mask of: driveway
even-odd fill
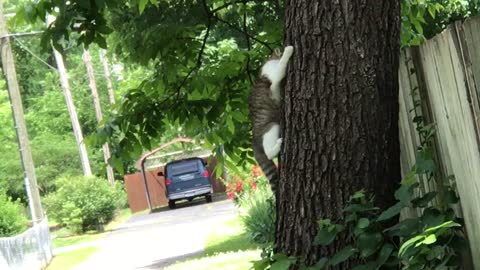
[[[99,244],[100,251],[91,256],[88,260],[75,268],[75,270],[146,269],[159,269],[191,256],[202,255],[204,248],[204,242],[207,236],[214,228],[216,224],[233,218],[238,214],[231,200],[221,200],[214,198],[214,203],[206,203],[204,199],[199,199],[192,202],[180,204],[173,210],[163,208],[158,212],[133,216],[125,223],[102,239]]]

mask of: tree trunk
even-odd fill
[[[277,251],[288,255],[303,256],[308,264],[312,264],[322,257],[327,256],[347,245],[351,240],[344,237],[327,248],[321,248],[312,245],[318,227],[317,220],[326,218],[337,221],[343,218],[342,210],[348,198],[356,191],[363,189],[375,194],[376,203],[383,208],[394,203],[394,192],[400,180],[400,160],[398,130],[398,75],[400,8],[400,0],[356,0],[348,1],[286,0],[286,45],[293,45],[295,50],[290,64],[285,88],[283,148],[281,158],[279,192],[277,200],[277,226],[276,239]],[[351,269],[353,261],[340,265],[335,269]]]

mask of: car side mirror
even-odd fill
[[[164,175],[165,174],[161,171],[157,173],[157,175],[163,177]]]

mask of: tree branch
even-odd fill
[[[266,47],[271,51],[269,52],[273,52],[273,50],[271,47],[268,42],[265,42],[258,39],[247,32],[227,21],[221,18],[215,14],[212,14],[213,18],[225,24],[231,28],[232,29],[244,34],[245,35]]]
[[[177,89],[176,94],[176,98],[178,102],[181,90],[181,88],[183,88],[187,81],[193,73],[194,72],[200,68],[202,64],[202,59],[209,35],[211,30],[212,24],[212,19],[213,13],[209,10],[205,0],[202,0],[205,10],[205,11],[208,17],[207,27],[205,35],[203,39],[201,47],[197,57],[196,65],[188,72]]]
[[[251,49],[250,38],[246,33],[247,33],[247,19],[246,8],[243,15],[243,27],[247,44],[248,51],[252,50]],[[247,52],[247,59],[246,68],[249,80],[251,84],[252,85],[253,85],[253,81],[251,76],[250,63],[250,56]]]
[[[227,3],[226,3],[223,5],[212,10],[212,11],[210,12],[215,13],[230,6],[238,3],[245,4],[249,2],[253,2],[253,0],[246,0],[244,1],[234,1]]]

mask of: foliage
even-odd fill
[[[462,220],[456,217],[453,209],[449,208],[444,210],[432,206],[431,201],[436,198],[435,193],[428,193],[419,197],[414,196],[419,186],[413,170],[402,183],[395,196],[399,203],[384,211],[375,206],[372,198],[367,196],[363,191],[358,192],[353,195],[344,209],[345,216],[342,223],[335,223],[328,219],[318,221],[318,233],[313,243],[322,246],[329,246],[340,236],[354,239],[353,244],[349,245],[338,251],[332,257],[322,257],[313,268],[304,266],[300,269],[324,269],[330,266],[334,266],[350,259],[354,259],[359,263],[354,270],[370,269],[462,269],[461,256],[466,243],[462,226]],[[300,258],[287,257],[283,254],[269,254],[256,263],[256,269],[274,269],[274,264],[282,264],[288,266],[302,261]],[[396,223],[397,218],[401,211],[408,207],[422,209],[422,214],[417,218],[408,218]],[[456,203],[459,199],[455,196],[447,204]]]
[[[52,68],[54,61],[51,53],[42,53],[40,49],[40,36],[29,36],[20,38],[12,38],[11,42],[15,59],[18,80],[22,97],[32,153],[36,169],[37,182],[42,196],[56,189],[55,179],[61,176],[70,175],[77,175],[82,173],[78,150],[64,98],[56,70]],[[5,84],[3,79],[0,84],[0,153],[0,186],[4,187],[8,195],[26,202],[26,196],[23,184],[23,174],[9,102]],[[87,77],[85,75],[85,67],[81,58],[82,48],[70,47],[65,50],[66,63],[68,68],[73,97],[84,136],[96,131],[97,126]],[[105,175],[105,168],[101,146],[92,146],[88,148],[91,167],[95,175]],[[102,73],[98,72],[96,77],[103,109],[109,108],[105,81]],[[99,71],[103,70],[95,46],[90,46],[91,52],[95,69]],[[10,27],[12,32],[30,31],[12,23]],[[123,74],[113,73],[113,81],[116,87],[117,82],[116,78]],[[119,86],[118,92],[126,91]]]
[[[477,15],[480,11],[479,0],[402,0],[402,7],[401,43],[403,47],[421,44],[424,40],[432,37],[443,30],[449,24],[454,21]]]
[[[273,243],[275,231],[275,222],[276,218],[274,197],[269,187],[261,187],[253,192],[244,194],[239,200],[240,214],[240,218],[250,239],[254,242],[260,244],[268,244]]]
[[[246,100],[253,79],[258,73],[258,68],[273,48],[282,46],[283,32],[284,1],[232,1],[216,0],[212,1],[112,0],[99,1],[77,0],[73,1],[53,0],[41,0],[34,3],[28,2],[18,9],[14,22],[19,23],[44,21],[46,13],[56,15],[56,21],[47,28],[42,37],[43,47],[47,48],[51,39],[56,49],[68,48],[73,40],[87,46],[94,43],[101,47],[111,44],[117,56],[131,63],[143,65],[150,70],[138,78],[115,108],[112,115],[104,121],[89,142],[100,145],[107,140],[118,146],[113,152],[111,163],[121,170],[123,163],[139,156],[144,149],[150,149],[167,129],[183,127],[183,135],[203,140],[213,148],[221,165],[224,161],[219,154],[223,148],[232,162],[228,166],[244,166],[248,163],[253,163],[253,153],[250,147],[251,135]],[[449,0],[402,0],[402,46],[409,46],[421,43],[425,36],[429,37],[438,32],[451,20],[476,14],[478,10],[477,1]]]
[[[26,230],[27,226],[27,219],[25,215],[23,207],[19,201],[14,201],[0,190],[0,237],[4,237],[11,236],[18,234]]]
[[[100,178],[79,176],[77,177],[66,177],[58,180],[58,190],[45,197],[44,202],[48,215],[74,231],[81,232],[99,225],[105,224],[113,219],[116,209],[125,205],[125,197],[122,190],[117,188],[112,189],[106,180]]]

